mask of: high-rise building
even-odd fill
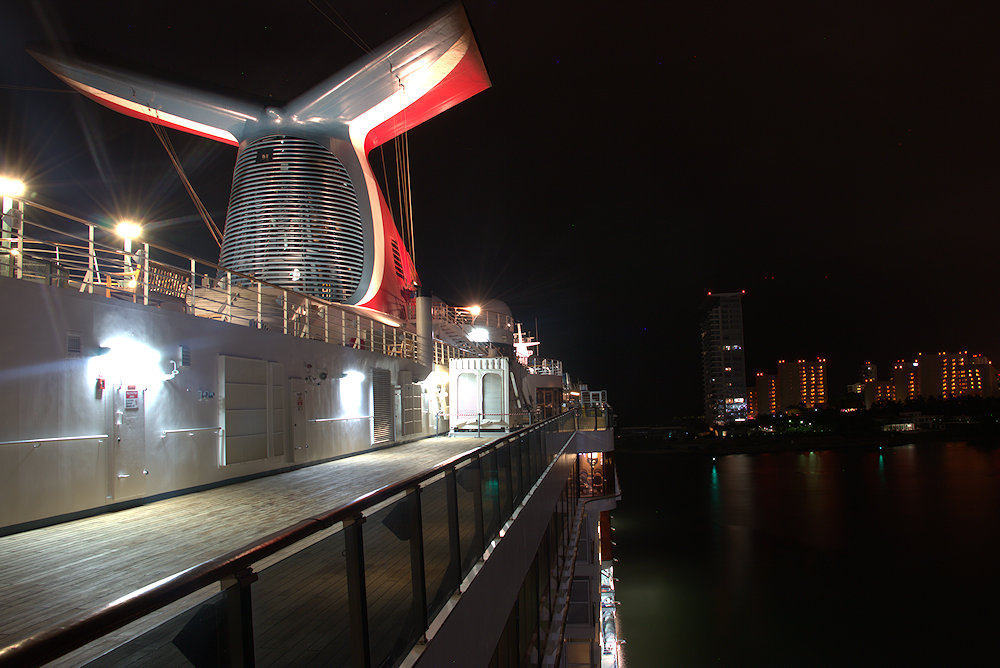
[[[990,361],[982,355],[971,355],[966,351],[956,353],[940,352],[936,354],[918,354],[917,360],[912,364],[919,369],[919,396],[949,398],[967,396],[994,396],[996,391],[996,374]]]
[[[818,358],[814,360],[802,360],[792,361],[778,360],[778,374],[779,400],[782,409],[802,404],[806,409],[812,409],[825,404],[827,400],[826,379],[826,358]]]
[[[773,374],[766,374],[758,372],[756,376],[756,380],[755,385],[758,409],[757,415],[774,414],[779,413],[781,409],[777,376]]]
[[[747,416],[747,393],[741,300],[744,292],[709,293],[704,317],[701,328],[701,346],[703,367],[705,416],[710,423],[719,424],[745,420]]]
[[[903,360],[897,360],[893,366],[893,371],[892,380],[894,387],[895,400],[899,402],[912,401],[921,395],[920,361],[907,362]]]

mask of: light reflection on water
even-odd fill
[[[886,448],[723,456],[635,454],[619,449],[619,473],[624,495],[615,514],[621,624],[629,666],[773,665],[993,665],[998,661],[991,645],[1000,597],[1000,450],[981,450],[957,442]]]

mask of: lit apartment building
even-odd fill
[[[719,424],[745,420],[747,416],[747,390],[743,341],[743,325],[741,301],[743,292],[727,293],[709,293],[704,317],[701,328],[701,344],[703,368],[705,417],[710,423]]]
[[[789,361],[779,360],[777,377],[779,390],[779,399],[782,409],[800,404],[809,409],[818,407],[826,403],[827,399],[826,380],[826,358],[818,358],[814,361],[806,360]]]
[[[759,412],[758,397],[756,389],[753,387],[747,387],[747,415],[748,419],[754,419],[760,414]]]
[[[757,407],[757,415],[776,414],[780,412],[781,408],[779,398],[778,379],[776,375],[772,374],[766,374],[758,372],[756,376],[755,390]]]
[[[921,389],[920,364],[919,360],[911,362],[907,362],[903,360],[897,360],[893,366],[892,382],[894,387],[895,400],[899,402],[911,401],[917,398],[921,395]]]
[[[948,398],[967,396],[993,396],[996,390],[995,381],[996,374],[990,361],[982,355],[969,355],[968,351],[956,353],[940,352],[936,354],[918,355],[917,362],[920,372],[920,395]]]

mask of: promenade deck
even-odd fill
[[[4,646],[109,602],[149,584],[286,527],[302,519],[338,507],[370,491],[428,469],[453,456],[496,438],[492,437],[441,437],[426,439],[258,479],[179,496],[128,509],[7,536],[0,539],[3,567],[0,571],[0,646]],[[187,598],[57,662],[73,665],[94,657],[192,603],[219,590],[217,585]],[[282,557],[280,553],[270,559],[271,564]]]

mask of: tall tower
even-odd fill
[[[745,420],[748,415],[742,309],[743,291],[728,293],[709,293],[704,317],[701,327],[701,345],[704,385],[704,403],[706,420],[714,424],[723,424]]]
[[[420,282],[367,158],[373,149],[481,91],[491,85],[462,6],[455,4],[446,8],[282,106],[266,106],[214,92],[206,92],[100,64],[37,49],[30,52],[44,66],[83,95],[120,113],[239,147],[220,257],[224,268],[323,299],[398,314],[402,303]]]

